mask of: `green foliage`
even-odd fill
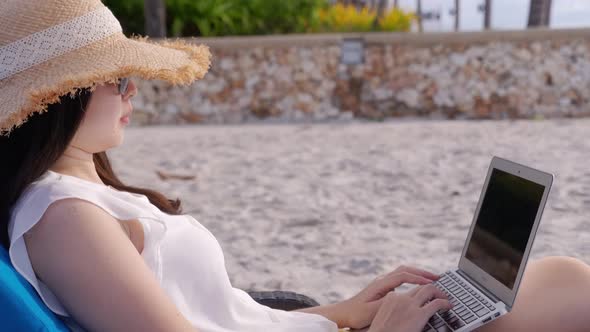
[[[317,32],[397,31],[408,31],[414,18],[413,14],[397,10],[390,11],[374,25],[375,12],[367,9],[357,10],[353,6],[329,5],[328,0],[165,0],[167,32],[169,37],[196,36],[260,35]],[[110,8],[121,23],[126,34],[145,34],[144,15],[144,0],[103,0],[104,4]]]
[[[319,11],[320,25],[321,31],[348,32],[366,32],[372,30],[376,15],[375,11],[365,7],[359,10],[353,5],[345,5],[338,3],[337,4],[321,10]]]
[[[309,23],[309,18],[313,16],[316,9],[325,4],[325,0],[223,0],[168,0],[166,4],[171,22],[170,34],[174,36],[189,35],[214,36],[229,35],[250,35],[281,34],[308,31]]]
[[[408,13],[403,11],[399,9],[394,8],[383,16],[379,21],[379,26],[382,31],[409,31],[411,28],[412,22],[416,19],[416,15],[413,13]]]
[[[411,25],[416,16],[412,13],[407,13],[399,9],[395,8],[385,13],[376,23],[377,15],[376,11],[366,7],[359,10],[354,5],[344,5],[339,3],[319,10],[319,31],[332,32],[357,32],[380,31],[410,31]]]
[[[126,35],[134,34],[145,35],[144,12],[144,0],[102,0],[103,4],[107,6],[119,20]]]

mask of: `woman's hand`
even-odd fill
[[[341,303],[345,309],[346,325],[351,328],[360,329],[370,325],[382,304],[385,296],[387,294],[404,283],[423,285],[431,283],[440,277],[437,275],[411,266],[400,266],[393,271],[378,277],[359,293],[351,298]]]
[[[434,285],[426,285],[424,286],[416,287],[408,292],[400,294],[391,292],[386,295],[382,304],[374,319],[368,332],[421,332],[428,321],[436,312],[442,309],[447,310],[452,307],[445,294]]]

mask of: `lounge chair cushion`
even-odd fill
[[[2,322],[1,330],[6,331],[34,331],[38,332],[71,331],[67,327],[44,303],[35,290],[14,268],[11,263],[8,253],[4,247],[0,246],[0,309],[0,322]]]

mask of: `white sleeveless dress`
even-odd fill
[[[112,187],[49,170],[27,188],[13,207],[8,227],[10,240],[9,256],[14,267],[37,291],[44,302],[53,312],[71,321],[65,309],[53,293],[34,273],[25,244],[23,236],[38,221],[52,202],[70,197],[74,197],[88,201],[100,207],[119,220],[139,220],[143,227],[145,238],[142,256],[165,292],[169,295],[180,311],[199,331],[208,332],[251,331],[296,332],[338,332],[337,324],[318,314],[279,310],[259,304],[244,291],[231,285],[226,269],[222,249],[213,234],[190,215],[171,215],[161,211],[143,195],[116,190]]]

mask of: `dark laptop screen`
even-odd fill
[[[493,169],[480,211],[466,253],[466,258],[512,290],[513,288],[527,244],[542,198],[545,187],[539,184],[497,169]]]

